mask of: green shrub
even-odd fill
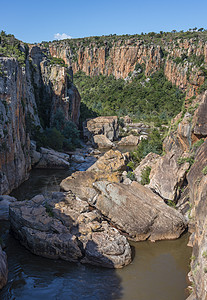
[[[205,175],[207,175],[207,166],[206,166],[202,169],[202,173]]]
[[[136,180],[135,174],[133,172],[129,171],[128,170],[127,177],[128,178],[131,180],[134,181]]]
[[[195,152],[204,142],[204,139],[203,138],[199,140],[193,144],[192,148]]]
[[[54,127],[46,130],[45,135],[46,133],[46,138],[47,146],[55,150],[60,151],[63,149],[63,145],[64,137],[61,133],[60,131],[59,131]]]
[[[47,212],[50,217],[54,217],[54,214],[52,206],[47,203],[45,203],[46,212]]]
[[[149,177],[151,170],[152,169],[148,166],[142,170],[141,175],[141,182],[139,182],[143,185],[145,185],[150,183],[150,179]]]
[[[156,129],[155,129],[149,134],[148,139],[144,140],[143,138],[141,141],[138,145],[137,150],[133,151],[131,154],[132,160],[136,165],[140,163],[140,162],[145,156],[151,152],[159,154],[162,154],[162,138],[160,135],[159,131]]]

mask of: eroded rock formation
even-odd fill
[[[41,125],[49,127],[52,123],[55,113],[61,109],[65,116],[65,120],[70,120],[77,124],[79,119],[80,96],[77,90],[70,80],[67,72],[67,68],[58,64],[51,63],[51,59],[49,59],[47,54],[38,46],[31,46],[27,49],[22,46],[22,52],[25,56],[25,63],[23,67],[16,58],[0,57],[0,158],[0,194],[8,193],[13,189],[19,186],[27,178],[31,168],[30,149],[30,136],[37,127],[41,129]]]
[[[46,199],[41,194],[26,202],[18,202],[10,206],[10,215],[11,227],[15,235],[26,248],[38,255],[54,259],[60,258],[64,260],[85,263],[112,268],[121,268],[131,262],[131,250],[126,238],[119,233],[117,229],[110,227],[108,223],[101,217],[97,210],[91,210],[87,202],[81,200],[70,192],[68,193],[53,193],[52,198]]]

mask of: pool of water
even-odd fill
[[[179,239],[171,241],[162,241],[154,243],[146,241],[131,244],[134,255],[133,263],[122,269],[114,270],[91,266],[66,262],[59,260],[51,260],[34,255],[24,248],[9,232],[9,223],[3,220],[0,224],[0,235],[3,239],[6,246],[5,250],[8,256],[9,274],[8,284],[3,289],[0,293],[0,299],[5,300],[9,299],[22,300],[50,299],[63,300],[71,299],[104,300],[116,299],[135,300],[183,300],[187,298],[187,274],[189,271],[189,267],[191,252],[191,248],[187,247],[188,238],[188,234],[185,234]],[[33,170],[28,181],[24,183],[11,194],[20,200],[29,199],[39,193],[49,193],[55,190],[59,190],[59,184],[61,180],[71,174],[70,170],[66,171],[48,170]]]

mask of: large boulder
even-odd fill
[[[69,155],[68,155],[64,153],[58,152],[52,149],[49,149],[41,147],[40,150],[40,155],[38,156],[36,150],[32,150],[32,152],[33,162],[35,158],[36,159],[40,159],[38,161],[36,160],[35,163],[34,167],[37,168],[41,168],[45,169],[46,168],[65,169],[69,168],[70,165],[69,160],[70,159]]]
[[[147,167],[152,168],[156,163],[160,156],[161,155],[156,154],[151,152],[151,153],[148,154],[140,163],[138,167],[134,170],[134,174],[137,181],[140,182],[141,182],[141,179],[142,173]]]
[[[100,181],[93,184],[98,192],[98,194],[92,204],[94,206],[109,220],[119,229],[128,234],[129,238],[135,241],[149,240],[153,241],[167,239],[174,239],[179,237],[186,227],[184,217],[176,210],[166,205],[163,200],[149,189],[134,181],[130,186],[126,186],[120,183],[112,183],[105,181]]]
[[[108,223],[101,217],[97,210],[91,210],[87,202],[76,197],[70,192],[68,193],[53,193],[50,199],[46,199],[40,194],[29,201],[17,202],[10,206],[10,214],[11,228],[15,235],[25,247],[35,254],[53,259],[61,258],[63,260],[86,263],[112,268],[121,268],[131,262],[131,250],[126,238],[119,233],[117,229],[110,227]]]
[[[89,169],[90,171],[92,170],[98,172],[96,171],[100,172],[99,171],[107,173],[118,172],[124,171],[126,168],[126,163],[128,158],[127,154],[122,154],[120,151],[116,150],[110,150],[107,152],[96,161]]]
[[[102,116],[92,119],[86,120],[83,125],[83,134],[86,139],[92,142],[94,142],[93,137],[96,135],[104,135],[111,141],[115,141],[118,137],[119,132],[118,117],[116,116],[110,116],[104,117],[106,116]]]
[[[134,146],[138,145],[139,141],[139,137],[138,136],[130,135],[129,136],[123,137],[118,143],[119,146]]]
[[[95,135],[94,137],[94,141],[95,145],[99,148],[103,148],[101,149],[107,148],[109,149],[113,147],[115,145],[104,135]]]
[[[6,285],[8,276],[8,271],[7,258],[6,254],[2,249],[0,245],[0,289],[1,289]]]

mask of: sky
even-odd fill
[[[113,34],[121,35],[124,34],[130,34],[166,31],[177,30],[187,30],[194,27],[207,29],[206,15],[207,11],[207,0],[176,0],[172,1],[162,0],[150,0],[146,1],[134,0],[95,0],[59,0],[55,1],[51,0],[37,0],[33,1],[19,0],[0,0],[0,30],[4,30],[8,34],[14,34],[15,37],[25,42],[32,43],[44,41],[51,41],[55,39],[70,38],[75,38],[91,36],[97,36]]]

